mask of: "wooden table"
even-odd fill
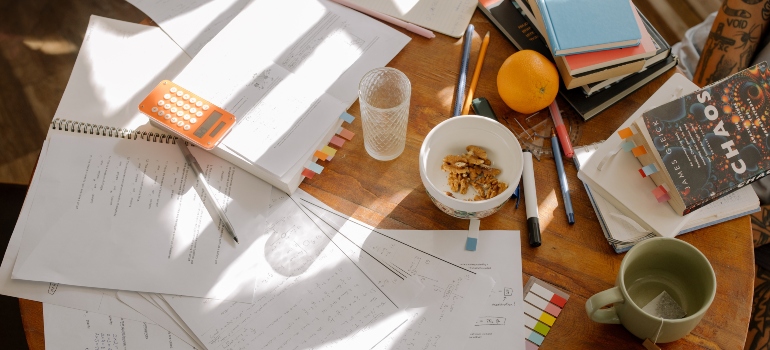
[[[433,127],[450,116],[463,41],[442,35],[430,40],[403,31],[414,38],[389,65],[403,71],[411,80],[412,92],[406,149],[396,160],[385,162],[374,160],[365,152],[360,119],[348,126],[357,136],[340,148],[332,161],[318,163],[326,168],[321,174],[304,181],[301,188],[338,210],[379,228],[398,229],[468,229],[468,221],[452,218],[438,210],[428,198],[418,173],[419,149],[424,138]],[[553,158],[543,157],[535,166],[543,246],[530,248],[526,238],[526,216],[523,204],[516,210],[511,200],[497,213],[481,221],[481,229],[521,230],[524,281],[533,275],[569,292],[571,298],[542,345],[544,349],[611,348],[642,348],[640,341],[619,325],[604,325],[593,322],[587,317],[584,305],[587,298],[596,293],[612,287],[623,255],[614,253],[604,237],[591,204],[573,166],[566,166],[576,219],[575,225],[567,225]],[[663,348],[742,348],[746,338],[752,302],[754,267],[750,220],[743,217],[685,235],[680,238],[694,245],[708,257],[716,273],[718,284],[716,299],[702,321],[691,334],[676,342],[662,345]],[[515,122],[524,123],[526,117],[509,109],[497,95],[496,80],[497,70],[505,59],[517,50],[478,10],[471,19],[476,28],[471,63],[475,62],[484,32],[491,31],[491,39],[476,95],[486,97],[502,122],[518,134],[522,131]],[[587,122],[583,122],[578,145],[590,144],[606,138],[672,75],[670,71]],[[42,304],[21,299],[22,314],[30,349],[44,349]],[[348,110],[353,116],[360,116],[358,102]],[[564,109],[567,103],[559,98]]]

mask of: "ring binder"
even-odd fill
[[[51,122],[51,129],[79,133],[136,140],[143,139],[149,142],[170,143],[175,143],[171,140],[177,139],[173,135],[136,130],[85,123],[66,119],[54,118]]]

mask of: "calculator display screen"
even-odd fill
[[[215,123],[221,118],[223,114],[217,111],[213,111],[203,124],[194,132],[194,135],[200,138],[202,138]]]

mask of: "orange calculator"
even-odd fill
[[[196,95],[184,88],[168,80],[164,80],[139,104],[139,110],[150,118],[152,124],[167,130],[204,149],[209,150],[214,148],[229,132],[235,126],[236,120],[234,115]]]

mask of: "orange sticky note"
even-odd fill
[[[630,128],[625,128],[620,130],[619,129],[618,133],[621,138],[621,139],[625,139],[633,135],[633,133]]]
[[[341,129],[338,133],[339,135],[348,140],[351,140],[352,138],[355,134],[352,132],[344,128],[339,128]]]
[[[638,157],[647,153],[647,152],[643,145],[641,145],[632,149],[632,152],[635,157]]]
[[[321,160],[327,160],[328,156],[329,155],[319,150],[317,150],[314,154],[315,157]]]
[[[306,168],[304,168],[301,174],[305,177],[311,179],[312,179],[315,174],[314,172]]]

